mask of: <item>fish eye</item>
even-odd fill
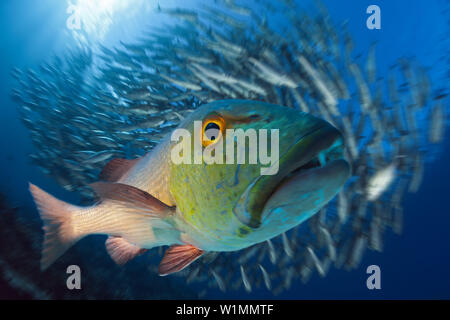
[[[207,139],[213,141],[217,139],[219,137],[220,133],[220,127],[217,123],[211,122],[207,124],[205,128],[205,135]]]
[[[204,122],[203,127],[203,134],[202,143],[205,147],[216,142],[220,140],[221,137],[224,130],[224,122],[222,118],[216,117],[214,119],[210,119]]]

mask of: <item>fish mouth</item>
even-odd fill
[[[272,235],[276,235],[286,231],[296,226],[310,218],[335,197],[345,183],[349,176],[350,168],[349,164],[343,159],[337,159],[329,162],[325,165],[298,171],[284,179],[275,189],[273,193],[266,202],[262,214],[262,229],[270,229]]]
[[[273,213],[272,209],[285,203],[292,202],[292,197],[296,197],[296,187],[302,189],[298,193],[307,192],[305,185],[312,189],[320,187],[325,191],[327,199],[334,196],[347,179],[350,173],[350,165],[344,159],[344,146],[342,134],[333,126],[323,121],[295,141],[279,159],[279,172],[272,176],[260,176],[247,189],[234,211],[237,218],[243,223],[252,228],[259,228],[264,221]]]
[[[322,143],[331,145],[323,149],[317,148],[316,151],[300,160],[292,163],[293,169],[282,176],[280,182],[275,187],[273,191],[274,192],[287,181],[292,179],[307,171],[317,169],[323,168],[329,165],[332,161],[343,160],[344,156],[343,151],[343,140],[341,134],[336,130],[330,130],[330,126],[326,128],[322,127],[322,128],[315,130],[301,139],[309,138],[315,135],[319,139],[323,139]]]
[[[305,192],[305,184],[319,186],[323,188],[326,183],[325,193],[330,194],[341,187],[349,177],[350,171],[350,166],[344,158],[344,147],[342,135],[337,129],[330,125],[326,125],[314,130],[299,140],[297,144],[305,143],[305,139],[311,141],[314,145],[306,155],[297,161],[293,161],[290,167],[280,178],[279,182],[275,184],[271,193],[264,204],[264,209],[260,220],[265,221],[272,211],[267,209],[268,205],[271,206],[282,201],[286,203],[292,202],[296,192],[297,193]],[[285,160],[289,162],[290,158]]]

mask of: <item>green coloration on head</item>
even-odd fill
[[[335,154],[337,149],[338,157],[342,157],[342,140],[339,132],[327,122],[302,112],[281,106],[256,101],[236,100],[223,100],[204,105],[193,113],[180,124],[179,128],[188,130],[191,137],[191,160],[189,164],[169,164],[169,176],[170,190],[182,219],[203,249],[214,251],[229,251],[236,250],[273,237],[293,227],[325,205],[339,190],[348,176],[348,167],[339,169],[345,172],[337,183],[333,184],[332,190],[323,191],[316,188],[316,193],[322,194],[313,206],[304,212],[298,211],[275,212],[273,207],[269,213],[265,208],[266,204],[272,197],[277,201],[287,192],[279,187],[298,173],[291,173],[304,165],[311,166],[317,162],[312,161],[319,153],[332,148]],[[221,156],[222,164],[206,164],[204,158],[201,164],[194,164],[194,139],[201,146],[203,128],[195,128],[194,121],[202,121],[204,125],[212,121],[227,129],[254,129],[258,133],[260,129],[268,129],[267,154],[271,156],[271,129],[279,129],[279,152],[278,173],[274,175],[261,175],[261,168],[267,168],[270,164],[256,164],[249,164],[249,141],[246,140],[245,149],[246,161],[242,164],[236,163],[237,143],[234,144],[234,160],[232,164],[226,163],[226,148],[228,140],[233,138],[225,132],[206,148],[218,146],[221,141],[224,152]],[[177,142],[172,142],[170,150],[174,148]],[[275,218],[273,225],[266,221]]]

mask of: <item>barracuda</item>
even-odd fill
[[[42,270],[47,268],[72,245],[85,236],[92,234],[109,234],[106,247],[113,260],[122,264],[151,248],[164,245],[170,245],[159,266],[159,274],[164,275],[179,271],[208,251],[235,251],[272,238],[296,226],[312,216],[338,193],[350,174],[350,167],[343,157],[343,140],[340,132],[327,122],[305,113],[282,106],[249,100],[221,100],[202,106],[182,121],[178,128],[190,131],[191,157],[195,156],[196,139],[200,140],[203,149],[220,142],[227,143],[227,129],[279,130],[279,147],[278,173],[274,175],[261,175],[261,164],[247,163],[222,164],[190,163],[175,164],[171,159],[171,153],[176,144],[169,135],[154,149],[144,157],[132,160],[118,159],[112,160],[100,174],[100,181],[91,185],[101,199],[97,204],[89,207],[79,207],[60,201],[33,185],[30,188],[44,223],[45,236],[41,265]],[[207,130],[212,126],[221,132],[209,137]],[[200,132],[194,125],[195,120],[203,122]],[[236,154],[238,145],[234,145]]]

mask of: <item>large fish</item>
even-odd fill
[[[340,132],[326,121],[290,108],[255,101],[241,100],[221,100],[204,105],[184,119],[178,128],[190,133],[192,159],[196,142],[202,148],[222,142],[225,146],[228,140],[228,129],[256,129],[279,130],[279,158],[276,162],[279,171],[274,175],[261,174],[263,166],[259,163],[207,164],[205,158],[198,165],[193,162],[177,164],[172,160],[172,150],[180,144],[169,135],[154,149],[142,158],[132,160],[118,159],[112,160],[100,174],[100,181],[91,185],[101,199],[97,204],[87,207],[75,206],[57,199],[32,184],[30,188],[44,223],[45,236],[40,269],[46,269],[71,246],[84,237],[91,234],[109,234],[106,244],[107,250],[115,262],[122,264],[150,248],[166,245],[170,246],[159,265],[159,275],[166,275],[183,269],[206,252],[236,251],[272,238],[294,227],[312,216],[338,193],[350,174],[349,164],[343,158],[343,140]],[[201,132],[196,132],[195,120],[202,121]],[[217,131],[216,136],[207,135],[212,125]],[[233,142],[235,155],[239,145]]]

